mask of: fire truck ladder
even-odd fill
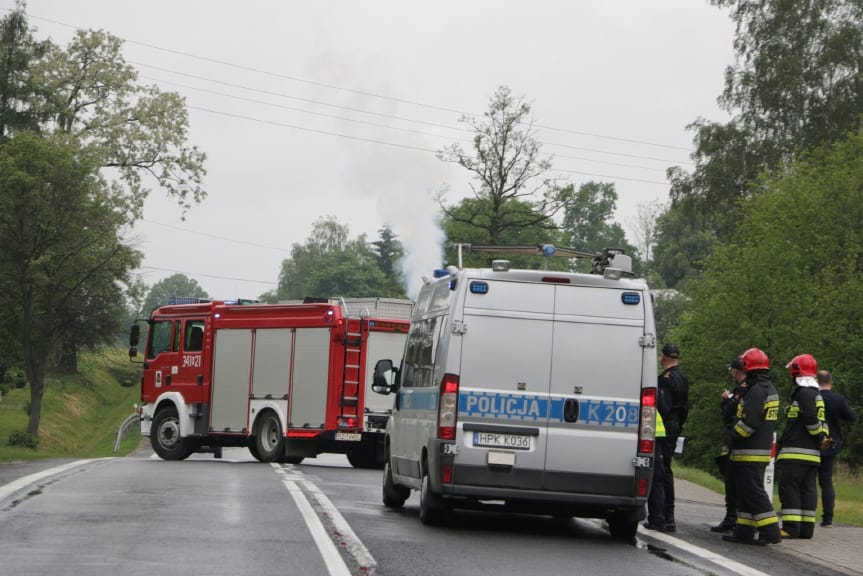
[[[361,427],[361,416],[358,411],[359,401],[362,340],[362,319],[358,317],[348,317],[345,338],[344,374],[341,397],[341,416],[339,420],[339,427]],[[347,424],[353,422],[353,426]]]

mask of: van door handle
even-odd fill
[[[573,398],[569,398],[564,401],[563,414],[564,420],[567,422],[577,422],[579,415],[579,409],[580,411],[578,400]]]

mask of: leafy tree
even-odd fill
[[[116,289],[114,283],[124,280],[130,269],[138,266],[141,255],[123,244],[118,231],[129,223],[130,214],[126,197],[105,185],[97,175],[98,163],[76,140],[64,136],[40,137],[32,133],[18,132],[0,147],[0,300],[13,319],[14,331],[20,338],[22,359],[31,388],[30,413],[27,432],[37,438],[47,368],[51,352],[71,336],[88,338],[87,344],[109,339],[114,333],[73,329],[69,324],[90,324],[104,329],[111,321],[93,315],[101,309],[110,317],[111,309],[105,306],[104,295]]]
[[[636,253],[642,266],[642,274],[655,284],[658,279],[654,272],[653,257],[657,239],[659,218],[668,210],[665,203],[657,200],[647,203],[638,205],[636,215],[630,219],[629,224],[633,233]]]
[[[157,282],[150,288],[145,297],[140,311],[140,315],[148,318],[153,309],[168,304],[172,297],[187,297],[209,299],[209,295],[200,285],[195,279],[190,278],[183,274],[179,273],[172,275]]]
[[[399,266],[399,261],[405,256],[403,247],[396,234],[393,232],[391,227],[387,224],[378,230],[379,236],[379,240],[371,243],[376,256],[378,268],[383,272],[389,285],[386,291],[391,294],[403,294],[405,284],[403,275],[400,271]]]
[[[372,250],[364,234],[350,241],[348,225],[340,224],[332,215],[317,220],[313,226],[312,232],[305,244],[293,243],[290,258],[283,261],[277,293],[277,300],[295,300],[310,297],[327,298],[339,296],[348,297],[404,297],[404,288],[393,286],[391,280],[379,266],[380,254]]]
[[[676,264],[663,266],[665,283],[670,287],[700,273],[699,265],[715,246],[730,239],[738,224],[738,202],[760,191],[751,185],[764,169],[776,169],[800,153],[839,138],[848,130],[858,126],[863,108],[863,6],[859,0],[835,0],[790,2],[785,0],[710,0],[715,5],[728,9],[737,26],[734,46],[737,53],[737,62],[726,70],[724,91],[719,100],[720,106],[732,115],[731,122],[721,123],[698,120],[689,127],[695,131],[695,168],[690,174],[676,167],[669,171],[672,187],[672,212],[682,212],[681,216],[667,219],[661,223],[658,244],[671,246],[655,253],[658,260],[683,254]],[[681,220],[699,213],[690,234],[700,241],[684,244],[678,243]]]
[[[24,11],[24,3],[19,0],[16,4],[16,9],[9,12],[4,18],[0,19],[0,139],[5,139],[10,131],[22,129],[29,130],[37,130],[39,125],[37,117],[29,113],[26,103],[31,102],[42,89],[35,84],[30,68],[33,63],[44,56],[48,43],[33,41]]]
[[[500,86],[491,99],[488,108],[481,119],[464,115],[459,120],[469,125],[474,132],[471,151],[465,151],[460,144],[455,143],[439,151],[437,155],[439,159],[457,164],[472,173],[473,181],[470,185],[475,202],[462,202],[456,208],[442,206],[445,217],[451,221],[482,232],[484,244],[501,244],[510,231],[541,226],[554,227],[551,218],[559,207],[554,194],[554,186],[544,175],[551,167],[551,160],[540,158],[540,144],[535,138],[530,105],[521,98],[514,97],[508,87]],[[533,210],[525,211],[519,202],[533,202]],[[535,199],[538,192],[543,192],[542,199]]]
[[[484,198],[465,198],[458,204],[452,207],[443,215],[442,224],[446,236],[452,243],[446,247],[445,256],[447,263],[458,265],[458,251],[453,243],[472,244],[490,244],[486,226],[491,219],[492,205],[491,200]],[[535,246],[548,243],[560,246],[566,245],[565,238],[556,227],[551,226],[549,221],[542,220],[532,225],[508,228],[499,236],[497,244],[504,245]],[[466,267],[488,267],[491,261],[498,258],[510,260],[514,267],[532,269],[547,267],[556,270],[566,270],[570,267],[568,259],[560,258],[545,259],[539,256],[527,256],[515,255],[503,252],[496,253],[473,252],[462,250],[462,264]],[[508,212],[523,221],[538,220],[533,202],[513,199],[509,201]]]
[[[120,231],[140,216],[149,185],[155,184],[173,197],[184,210],[206,196],[202,186],[204,154],[186,144],[188,118],[182,98],[137,83],[137,72],[123,61],[120,40],[102,31],[79,31],[67,48],[33,40],[22,2],[0,22],[0,135],[4,168],[0,190],[5,209],[0,222],[0,257],[7,265],[2,268],[5,304],[21,342],[21,353],[32,388],[29,433],[37,436],[45,371],[49,357],[59,347],[66,362],[73,366],[78,346],[92,346],[110,332],[123,305],[123,287],[130,267],[137,264],[138,254],[119,243]],[[22,221],[32,228],[23,231]]]
[[[820,366],[831,370],[854,406],[863,406],[863,385],[859,384],[859,374],[863,373],[863,198],[863,131],[855,132],[845,141],[820,149],[759,181],[760,192],[742,205],[742,221],[730,243],[716,248],[701,278],[692,282],[690,308],[683,314],[673,336],[691,353],[686,362],[696,387],[693,394],[706,422],[716,422],[715,411],[717,392],[724,381],[724,367],[730,359],[753,345],[763,349],[772,360],[774,381],[778,383],[783,402],[787,402],[791,384],[783,365],[791,358],[803,352],[814,354]],[[714,432],[702,428],[697,417],[690,432],[693,454],[705,464],[718,437]],[[845,456],[855,467],[863,461],[863,434],[854,428]]]
[[[635,250],[626,239],[622,226],[613,220],[618,197],[613,183],[590,182],[581,185],[577,192],[572,184],[560,190],[559,195],[564,207],[562,230],[569,245],[575,248],[596,253],[606,248],[618,248],[633,257],[634,272],[638,270],[638,258]],[[590,272],[591,262],[585,259],[581,259],[576,262],[575,269],[582,272]]]

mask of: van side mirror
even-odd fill
[[[393,364],[392,360],[388,359],[381,359],[375,365],[373,375],[372,390],[377,393],[387,395],[397,390],[397,377],[398,369]]]

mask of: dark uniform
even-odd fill
[[[819,484],[821,488],[822,504],[822,526],[828,526],[832,524],[835,500],[835,492],[833,484],[833,472],[834,462],[843,445],[843,439],[839,421],[850,422],[857,421],[857,416],[844,396],[834,392],[830,389],[822,389],[821,393],[825,406],[825,417],[831,438],[835,441],[833,447],[821,451],[821,463],[819,467]],[[832,384],[832,376],[825,372],[829,378]],[[822,378],[820,373],[818,379]]]
[[[737,523],[732,534],[722,537],[728,541],[751,542],[764,544],[781,542],[778,520],[771,499],[765,491],[764,482],[765,470],[772,457],[773,440],[779,409],[779,397],[766,369],[747,371],[746,380],[747,386],[742,393],[736,412],[737,421],[730,432],[731,444],[730,460],[732,465],[737,501]],[[756,530],[759,534],[759,539],[755,540]]]
[[[732,440],[732,431],[738,420],[737,409],[745,388],[743,384],[737,383],[734,389],[728,397],[721,400],[720,407],[723,426],[723,444],[717,462],[724,479],[726,514],[720,524],[711,528],[712,532],[724,532],[732,530],[736,524],[737,512],[737,497],[732,466],[730,460],[730,455]]]
[[[675,502],[674,485],[674,480],[672,468],[672,460],[677,442],[688,414],[689,404],[688,396],[689,386],[688,378],[677,364],[664,370],[658,378],[658,387],[664,394],[669,409],[663,415],[666,432],[666,438],[663,444],[663,459],[665,466],[664,482],[665,486],[665,509],[663,514],[666,524],[666,530],[675,531],[675,523],[674,506]]]
[[[824,402],[813,376],[809,386],[794,386],[791,397],[791,403],[786,409],[786,423],[779,445],[780,449],[777,458],[777,472],[782,520],[782,536],[786,538],[813,538],[818,497],[817,490],[817,476],[820,463],[820,445],[828,435],[825,420]]]

